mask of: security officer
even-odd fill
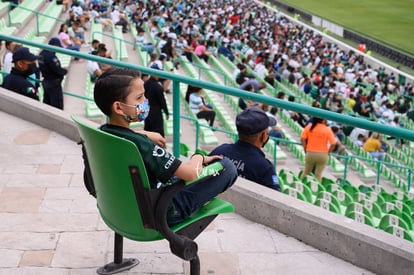
[[[39,67],[42,74],[43,78],[42,84],[44,89],[44,97],[43,102],[47,104],[63,110],[63,92],[61,83],[64,77],[67,73],[66,69],[62,68],[59,60],[56,56],[54,52],[47,50],[42,50],[40,54]],[[49,45],[61,47],[60,40],[55,37],[50,39]]]
[[[34,99],[39,100],[37,87],[31,82],[27,78],[31,75],[37,71],[36,61],[40,57],[31,53],[27,47],[23,47],[18,49],[14,52],[12,57],[12,61],[14,65],[9,75],[6,76],[3,81],[2,86],[4,88]]]
[[[265,155],[261,149],[267,142],[269,138],[269,127],[276,125],[276,121],[273,117],[269,117],[263,110],[256,106],[245,109],[245,110],[236,116],[236,124],[238,135],[238,141],[233,144],[222,144],[212,151],[209,155],[221,155],[230,159],[235,165],[237,169],[238,175],[242,177],[275,190],[280,191],[280,185],[273,166],[271,162],[265,158]]]

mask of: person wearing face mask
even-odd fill
[[[62,110],[64,106],[63,97],[62,82],[64,77],[67,73],[66,69],[62,68],[59,60],[54,52],[47,50],[42,50],[40,53],[41,59],[39,59],[39,68],[42,74],[43,78],[42,84],[44,89],[44,97],[43,102],[48,105],[53,106]],[[51,38],[48,44],[54,46],[58,47],[62,47],[59,39],[55,37]]]
[[[12,61],[14,65],[9,75],[6,76],[3,81],[2,86],[4,88],[34,99],[39,100],[37,86],[27,79],[28,77],[37,71],[36,61],[40,57],[31,53],[27,47],[21,47],[13,53]]]
[[[273,117],[269,117],[263,110],[256,106],[245,109],[245,110],[236,116],[236,124],[238,135],[238,141],[233,144],[223,144],[214,149],[210,154],[213,155],[220,155],[231,160],[235,165],[237,169],[238,175],[242,177],[275,190],[280,191],[280,184],[273,165],[265,156],[262,149],[269,140],[269,127],[276,126],[276,121]]]
[[[130,129],[130,123],[144,120],[148,116],[149,108],[148,101],[145,97],[144,83],[138,71],[119,68],[112,68],[105,72],[96,80],[94,88],[94,100],[101,111],[109,117],[108,122],[99,128],[103,131],[127,139],[134,143],[142,156],[151,188],[157,188],[161,185],[169,183],[173,184],[178,180],[192,181],[198,177],[203,165],[206,165],[214,161],[220,161],[225,168],[219,174],[204,181],[186,188],[176,194],[169,207],[167,214],[167,224],[172,226],[183,221],[207,202],[229,188],[237,178],[237,171],[232,162],[219,156],[204,156],[200,154],[195,154],[187,161],[181,161],[165,149],[165,139],[158,133],[146,131],[136,132]]]

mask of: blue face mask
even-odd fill
[[[136,117],[130,116],[131,115],[126,115],[124,116],[126,120],[126,121],[131,122],[136,121],[140,122],[145,120],[148,116],[150,108],[149,103],[147,99],[145,99],[144,103],[135,105],[129,105],[121,102],[121,104],[122,104],[129,107],[133,107],[137,109],[138,111]]]

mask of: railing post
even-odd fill
[[[274,169],[276,173],[277,163],[277,143],[276,145],[277,141],[275,139],[271,139],[271,140],[274,144],[273,158],[274,162]]]
[[[348,164],[349,156],[345,156],[344,159],[344,173],[343,177],[345,181],[347,177],[347,168]]]
[[[39,19],[39,15],[40,14],[36,13],[36,28],[37,36],[40,36],[40,28],[39,23],[40,25]]]
[[[180,153],[180,82],[178,81],[173,81],[173,96],[172,94],[173,100],[173,152],[174,156],[179,157]]]
[[[122,61],[122,40],[121,39],[117,39],[119,40],[119,61]]]
[[[407,186],[408,190],[409,192],[410,190],[411,182],[412,174],[412,170],[410,169],[408,169],[408,178],[407,182],[408,188]]]
[[[375,162],[377,163],[377,171],[376,180],[376,184],[379,185],[380,178],[381,162],[379,161]]]
[[[195,121],[196,129],[195,150],[199,149],[198,148],[199,140],[200,126],[199,122],[196,118]]]
[[[13,3],[9,3],[8,8],[8,13],[7,11],[8,17],[8,26],[10,27],[12,26],[11,17],[11,13],[10,15],[12,8],[11,10],[12,4]]]

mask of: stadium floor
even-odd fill
[[[28,274],[93,274],[97,267],[111,261],[113,253],[113,235],[99,217],[94,199],[88,195],[83,186],[81,151],[76,143],[56,133],[0,111],[0,126],[2,130],[0,142],[2,161],[0,165],[0,251],[0,275]],[[237,214],[225,214],[216,219],[205,232],[198,237],[202,274],[261,274],[373,274],[368,271],[355,266],[262,225],[250,221]],[[152,243],[136,243],[127,240],[124,244],[124,256],[129,257],[137,257],[141,263],[130,271],[120,274],[189,274],[188,265],[170,253],[167,242],[163,241]]]

